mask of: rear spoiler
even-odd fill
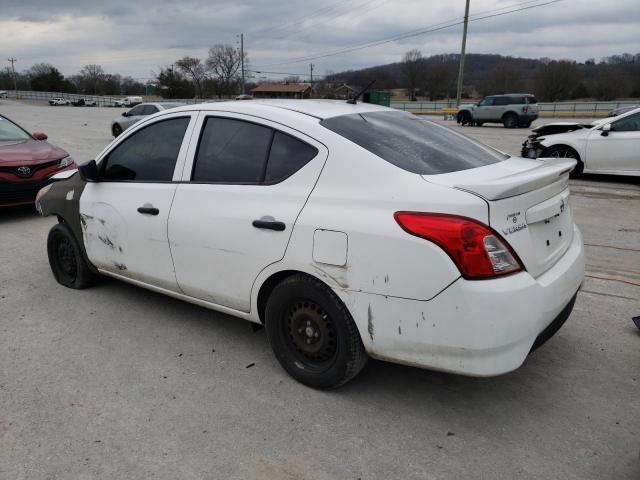
[[[474,193],[488,200],[498,200],[526,193],[556,182],[570,173],[577,164],[576,159],[539,158],[539,165],[527,170],[511,172],[492,178],[478,179],[477,183],[466,180],[459,183],[453,182],[452,187],[458,189]]]

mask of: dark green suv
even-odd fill
[[[466,104],[460,105],[457,115],[457,122],[463,125],[476,125],[480,126],[484,123],[502,123],[505,128],[512,128],[521,127],[528,128],[533,121],[537,119],[539,110],[536,98],[530,94],[504,94],[488,96],[483,99],[477,104]]]

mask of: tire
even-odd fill
[[[478,121],[475,122],[476,126],[481,127],[482,127],[483,123],[484,122]]]
[[[283,368],[296,380],[310,387],[320,389],[329,389],[336,388],[348,382],[362,370],[368,358],[358,330],[349,311],[335,293],[326,285],[313,277],[303,274],[295,274],[285,279],[273,289],[267,301],[265,313],[265,325],[268,338],[275,355]]]
[[[61,284],[69,288],[78,289],[86,288],[94,284],[97,280],[97,275],[91,272],[82,252],[77,240],[69,227],[65,223],[60,223],[51,228],[48,236],[47,245],[47,252],[51,269],[56,280]]]
[[[471,115],[469,111],[463,110],[463,111],[457,113],[457,123],[461,124],[463,126],[466,124],[470,124],[471,122]]]
[[[577,160],[577,164],[570,174],[570,178],[577,178],[582,176],[583,172],[584,165],[576,151],[570,147],[561,145],[551,147],[543,152],[542,157],[559,158],[573,158]]]
[[[118,137],[123,132],[122,127],[118,124],[114,124],[112,127],[112,133],[114,137]]]
[[[516,128],[518,124],[518,119],[516,115],[514,114],[507,114],[503,116],[503,124],[505,128],[510,128],[508,129]]]

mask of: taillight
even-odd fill
[[[523,106],[522,109],[523,113],[527,113],[528,111],[528,106]]]
[[[508,244],[500,236],[489,227],[479,222],[469,218],[446,214],[410,212],[395,212],[394,217],[397,222],[407,233],[433,242],[445,251],[457,266],[464,278],[469,279],[485,279],[513,273],[523,270],[521,263]]]

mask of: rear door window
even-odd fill
[[[512,96],[508,98],[508,104],[516,104],[514,105],[526,104],[526,102],[525,97],[521,96]]]
[[[195,182],[232,184],[270,184],[277,183],[289,177],[305,165],[317,155],[318,149],[300,140],[266,126],[240,120],[226,118],[208,117],[202,132],[191,180]]]
[[[501,106],[508,105],[510,100],[509,97],[495,97],[494,100],[493,105],[496,106]]]
[[[272,129],[256,124],[234,119],[209,117],[206,121],[202,134],[196,157],[192,180],[197,182],[255,184],[261,182],[263,178],[273,133]]]
[[[305,165],[319,153],[317,149],[295,138],[280,132],[276,132],[272,143],[264,182],[273,183],[281,181],[290,176]]]
[[[484,166],[502,161],[507,157],[447,128],[403,112],[367,112],[369,113],[342,115],[325,119],[320,124],[381,158],[398,167],[410,172],[423,175],[441,174]]]

